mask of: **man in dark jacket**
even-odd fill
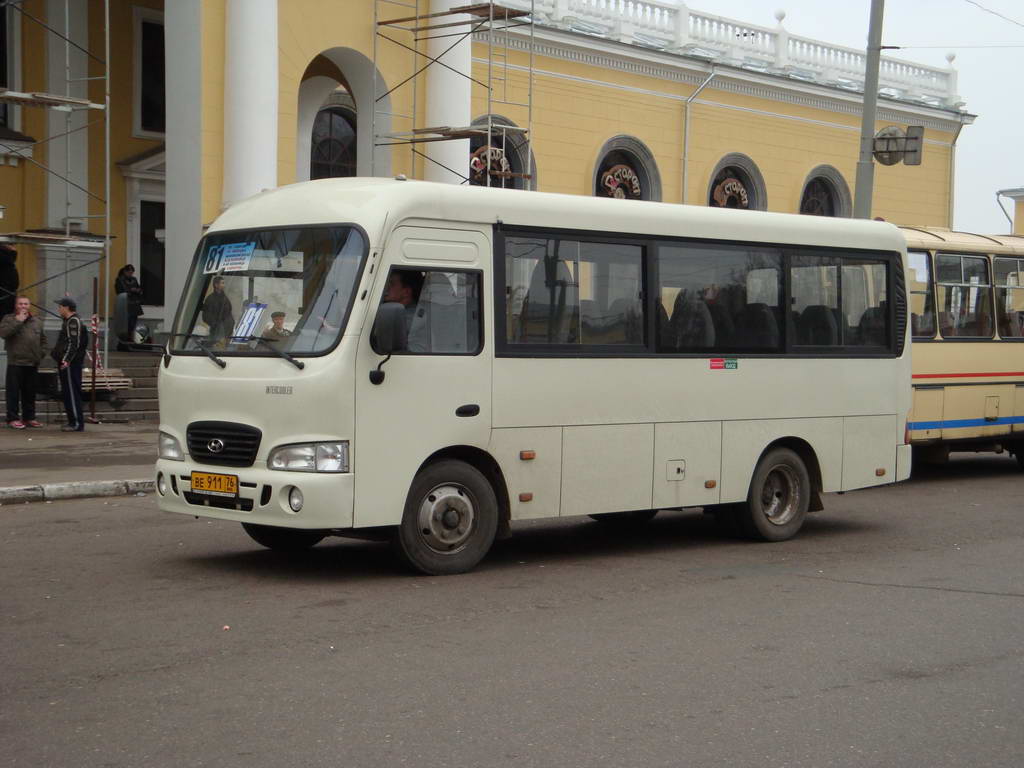
[[[59,366],[59,378],[68,422],[61,431],[84,431],[84,415],[82,407],[82,371],[88,344],[88,332],[77,312],[77,305],[73,298],[63,297],[57,301],[58,311],[63,319],[63,323],[57,343],[52,352],[52,356]]]
[[[202,306],[202,318],[209,328],[209,338],[212,343],[228,337],[233,333],[234,321],[231,302],[224,290],[224,278],[218,275],[212,280],[212,291],[206,298]]]
[[[36,418],[35,407],[36,384],[39,364],[46,354],[47,346],[42,320],[32,315],[30,299],[22,296],[16,299],[14,312],[0,317],[0,338],[4,338],[7,355],[6,388],[6,415],[8,426],[16,429],[39,428],[43,426]]]
[[[15,265],[16,257],[16,251],[7,244],[0,243],[0,318],[8,314],[14,313],[15,300],[19,284],[19,274]]]

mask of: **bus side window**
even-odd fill
[[[408,352],[414,354],[476,354],[480,348],[480,273],[427,270],[408,332]]]
[[[481,311],[480,274],[476,272],[430,270],[391,269],[380,304],[399,304],[404,307],[406,339],[404,348],[394,350],[394,354],[477,354],[481,345]],[[379,352],[375,339],[371,336],[371,346]]]

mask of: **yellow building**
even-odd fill
[[[157,329],[170,320],[193,249],[205,226],[231,203],[267,188],[328,175],[398,175],[457,183],[487,183],[574,194],[601,194],[695,204],[849,216],[858,154],[864,53],[787,34],[782,22],[770,29],[697,12],[671,0],[638,0],[629,4],[574,0],[503,0],[503,8],[533,13],[490,21],[490,7],[474,16],[435,15],[465,0],[345,0],[109,0],[109,19],[103,0],[26,0],[3,8],[0,128],[0,233],[18,244],[22,286],[40,303],[70,292],[91,312],[95,276],[101,315],[117,268],[135,263],[145,294],[145,318]],[[878,126],[924,126],[922,164],[877,166],[872,214],[901,224],[950,226],[956,138],[973,116],[961,110],[954,71],[882,59]],[[100,271],[102,244],[82,234],[104,235],[109,215],[111,270]],[[36,92],[67,97],[44,107]]]

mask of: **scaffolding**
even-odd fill
[[[496,2],[480,2],[431,13],[422,10],[429,7],[429,0],[374,0],[374,107],[372,119],[373,147],[407,146],[414,157],[439,165],[462,179],[461,183],[488,186],[519,185],[526,189],[535,189],[531,143],[533,116],[532,98],[534,75],[534,34],[535,0],[518,0],[516,7]],[[486,106],[485,119],[479,123],[451,126],[419,126],[419,78],[431,67],[443,67],[470,81],[472,87],[484,90]],[[481,146],[467,159],[469,173],[442,165],[417,148],[425,143],[465,139],[478,142]],[[472,71],[460,73],[441,59],[462,42],[471,45],[474,40],[486,44],[486,79],[474,78]],[[384,42],[409,52],[410,69],[405,77],[398,76],[396,84],[387,89],[380,79],[380,53]],[[517,68],[525,71],[525,98],[515,99],[510,89],[510,75],[516,68],[509,60],[514,36],[527,38],[528,66]],[[401,89],[411,89],[409,113],[381,110],[380,102]],[[495,109],[511,107],[525,116],[525,126],[495,120]],[[439,56],[431,56],[422,49],[429,40],[455,38]],[[405,130],[380,131],[378,126],[382,120],[405,122]],[[412,159],[409,176],[414,177],[416,162]],[[509,157],[515,157],[519,170],[514,170]]]
[[[8,146],[0,139],[0,147],[9,155],[25,161],[63,182],[64,196],[62,227],[0,234],[0,243],[63,250],[65,268],[30,285],[19,287],[19,294],[90,266],[101,265],[103,280],[103,316],[108,328],[110,320],[111,173],[110,0],[103,0],[103,57],[99,57],[86,46],[76,43],[72,37],[71,10],[76,0],[63,0],[63,29],[52,19],[41,20],[23,9],[23,0],[0,0],[0,14],[9,8],[19,17],[37,25],[52,37],[63,43],[63,93],[17,91],[0,86],[0,103],[26,108],[38,108],[64,114],[64,130],[29,142],[28,150],[64,139],[64,172],[37,161],[25,148]],[[89,169],[86,165],[81,185],[73,179],[72,135],[82,131],[88,132],[97,123],[86,118],[83,125],[74,126],[75,116],[82,114],[102,114],[103,134],[103,196],[89,190]],[[103,103],[91,101],[88,94],[92,82],[100,82],[103,93]],[[86,57],[82,76],[76,76],[72,59],[75,50]],[[103,233],[91,233],[92,227],[81,228],[79,223],[102,219]],[[85,210],[75,210],[72,189],[83,193]],[[98,312],[98,285],[94,278],[92,292],[94,314]],[[106,363],[110,334],[103,333],[102,361]],[[70,266],[75,254],[86,254],[84,263]],[[100,65],[102,74],[90,75],[91,62]],[[90,214],[90,201],[94,201],[102,212]],[[86,97],[73,95],[76,90],[84,90]],[[51,316],[55,313],[43,305],[42,310]],[[50,85],[54,85],[57,79],[51,76]]]

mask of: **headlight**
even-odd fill
[[[308,472],[347,473],[349,469],[349,441],[330,442],[286,445],[272,449],[268,458],[268,467],[274,470]]]
[[[174,437],[161,431],[158,438],[158,454],[160,458],[172,460],[183,461],[184,457],[178,440]]]

